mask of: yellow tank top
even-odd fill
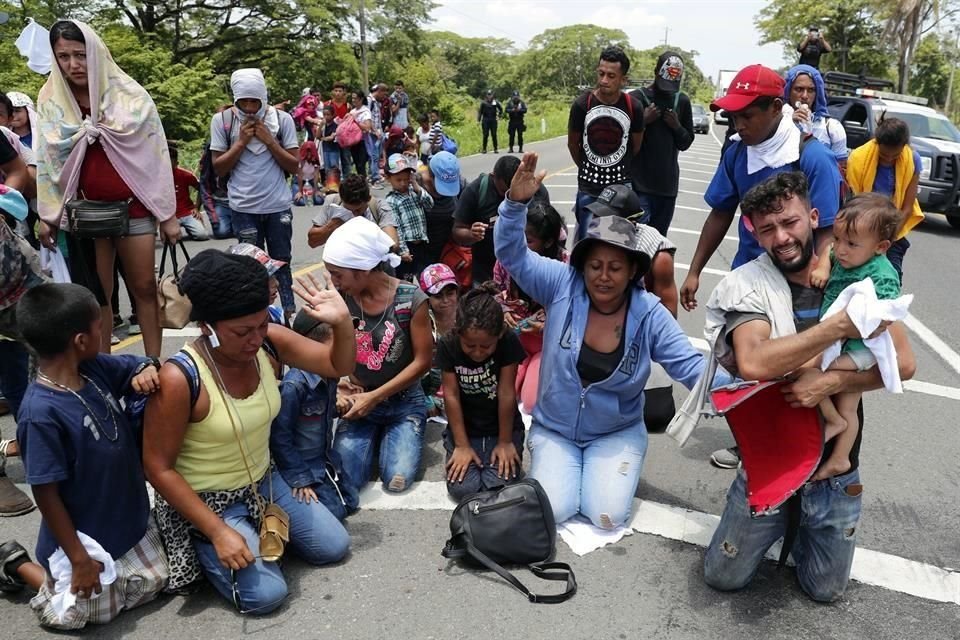
[[[262,349],[258,353],[261,381],[256,391],[247,398],[237,399],[227,396],[228,408],[218,390],[215,377],[200,354],[190,345],[184,346],[197,363],[200,380],[210,399],[210,410],[203,420],[188,425],[175,468],[195,491],[235,490],[249,484],[250,480],[228,412],[232,412],[253,478],[259,481],[269,469],[269,437],[271,423],[279,412],[281,399],[277,382],[269,358]]]

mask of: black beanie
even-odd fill
[[[192,305],[190,320],[208,323],[245,316],[266,309],[269,304],[269,278],[266,268],[254,258],[226,253],[215,249],[207,249],[194,256],[188,263],[181,276],[179,284],[181,291],[189,298]]]

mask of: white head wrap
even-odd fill
[[[275,138],[279,131],[279,117],[277,111],[268,101],[268,93],[264,77],[261,70],[256,68],[243,68],[233,72],[230,82],[235,106],[240,99],[257,99],[262,104],[255,117],[261,121]],[[254,137],[247,145],[247,149],[256,155],[267,151],[266,144]],[[237,107],[237,115],[243,123],[248,116]]]
[[[330,236],[324,247],[323,258],[325,262],[337,267],[362,270],[371,270],[383,262],[389,262],[390,266],[397,267],[401,261],[400,256],[390,251],[394,243],[393,239],[379,228],[377,224],[363,217],[354,217],[336,229]]]

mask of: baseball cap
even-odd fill
[[[757,98],[764,97],[782,98],[784,89],[785,81],[776,71],[761,65],[757,64],[746,67],[739,71],[730,84],[725,95],[711,103],[710,110],[714,112],[722,110],[733,112],[742,111],[751,105]]]
[[[586,206],[590,212],[599,217],[612,216],[630,217],[639,212],[643,211],[641,200],[629,185],[614,184],[604,188],[596,201]]]
[[[404,171],[415,171],[416,167],[412,165],[409,158],[399,153],[394,153],[389,156],[387,164],[386,171],[389,174],[395,174]]]
[[[655,86],[659,91],[671,93],[675,93],[679,91],[684,68],[683,60],[679,53],[671,51],[667,51],[659,56],[655,69]]]
[[[273,277],[277,272],[281,268],[287,264],[286,262],[273,259],[262,249],[250,243],[237,243],[228,248],[228,253],[235,255],[241,255],[253,258],[262,264],[267,270],[269,276]]]
[[[622,249],[634,255],[638,263],[638,270],[634,278],[639,281],[648,271],[663,237],[651,227],[635,223],[617,215],[603,217],[595,217],[591,219],[585,236],[574,245],[570,255],[570,265],[582,273],[587,255],[591,246],[601,243]]]
[[[460,192],[460,166],[459,161],[455,155],[445,151],[441,151],[431,157],[429,164],[430,170],[434,177],[434,184],[439,195],[448,197],[457,196]]]
[[[512,95],[512,97],[519,97],[519,95],[520,95],[518,90],[513,90]]]
[[[453,271],[448,265],[441,263],[436,263],[427,266],[421,273],[419,279],[421,289],[429,295],[436,295],[447,286],[452,285],[459,286]]]
[[[0,210],[8,214],[18,221],[24,221],[28,214],[28,206],[26,201],[22,194],[18,191],[0,183]]]

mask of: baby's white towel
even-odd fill
[[[51,575],[55,583],[51,606],[62,621],[67,611],[76,604],[77,596],[70,592],[72,579],[72,565],[62,548],[58,547],[49,559],[49,567]],[[90,557],[94,560],[102,563],[104,567],[99,576],[101,586],[105,587],[113,583],[117,578],[114,559],[104,550],[100,544],[82,532],[77,531],[77,535]],[[91,599],[95,598],[102,594],[90,593],[84,597]]]
[[[879,327],[882,321],[898,321],[907,317],[909,307],[913,299],[913,295],[907,294],[893,300],[878,300],[872,279],[867,278],[843,290],[824,315],[824,319],[845,310],[863,338],[865,344],[874,355],[886,389],[893,393],[902,393],[902,386],[897,363],[897,357],[892,338],[886,330],[874,339],[867,338]],[[822,359],[822,369],[826,370],[829,366],[841,353],[842,341],[836,341],[824,351]]]

